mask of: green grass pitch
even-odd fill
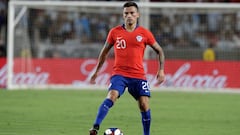
[[[0,135],[89,135],[88,131],[94,121],[98,107],[105,97],[107,91],[97,90],[99,91],[89,90],[20,90],[14,91],[0,90]],[[150,103],[152,114],[152,118],[151,135],[240,135],[240,94],[206,93],[174,92],[162,92],[152,91],[152,96]],[[142,135],[142,130],[140,114],[137,107],[137,102],[126,92],[109,112],[105,120],[103,121],[99,135],[103,135],[104,130],[109,127],[116,127],[121,128],[125,135]]]

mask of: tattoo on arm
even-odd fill
[[[153,48],[156,52],[158,54],[159,66],[160,70],[164,70],[165,57],[162,47],[157,43],[156,42],[153,46]]]
[[[159,63],[160,65],[159,66],[161,70],[164,70],[164,66],[165,58],[164,53],[161,47],[160,50],[158,52],[159,59]]]

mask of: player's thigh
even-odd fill
[[[138,104],[139,108],[142,112],[144,112],[148,110],[149,110],[149,97],[147,96],[140,96],[138,100]]]
[[[108,91],[107,98],[112,100],[114,102],[118,99],[119,95],[119,94],[118,90],[117,90],[112,89]]]
[[[130,82],[128,86],[128,90],[131,95],[137,100],[142,96],[150,97],[151,96],[149,83],[148,82],[147,80],[137,79],[132,79],[128,82]]]
[[[127,81],[123,76],[117,75],[115,75],[111,77],[110,82],[109,89],[108,87],[109,93],[117,94],[115,93],[118,92],[118,98],[124,93],[125,89],[127,86]]]

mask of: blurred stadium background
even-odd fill
[[[29,8],[23,20],[22,18],[16,29],[20,31],[16,36],[16,42],[27,45],[30,43],[33,47],[32,54],[33,57],[42,58],[65,57],[63,58],[97,58],[101,45],[105,40],[108,30],[113,27],[122,23],[122,17],[121,10],[118,8],[113,9],[103,8],[94,8],[88,9],[84,8],[77,11],[69,8],[65,10],[52,10],[50,6],[49,9]],[[205,8],[199,9],[175,9],[171,8],[167,9],[151,8],[151,14],[147,18],[143,12],[142,16],[144,19],[149,18],[148,22],[141,21],[142,24],[152,30],[156,38],[163,47],[166,52],[167,59],[195,59],[202,60],[202,52],[210,46],[216,48],[217,60],[239,60],[240,58],[238,54],[240,46],[239,40],[240,22],[240,11],[232,9],[209,9]],[[24,55],[20,47],[19,49],[15,49],[15,56],[19,56]],[[213,0],[214,4],[217,2],[225,2],[222,0]],[[166,0],[166,2],[174,2],[174,0]],[[26,31],[25,36],[21,31]],[[74,46],[72,49],[68,46]],[[152,58],[151,55],[148,57]]]
[[[112,27],[122,23],[121,16],[122,1],[107,0],[102,2],[89,0],[79,5],[80,0],[70,1],[75,3],[69,6],[69,1],[65,1],[65,5],[59,0],[43,1],[36,4],[34,0],[29,1],[11,0],[12,6],[11,8],[8,0],[0,0],[0,102],[0,135],[72,135],[87,134],[97,111],[97,107],[105,96],[106,92],[97,90],[106,88],[111,72],[112,59],[108,60],[97,80],[98,86],[89,86],[86,81],[93,68],[108,31]],[[165,51],[166,59],[166,81],[163,85],[155,86],[157,91],[152,92],[151,106],[153,119],[151,131],[153,135],[165,134],[172,135],[240,135],[239,94],[231,93],[205,93],[205,91],[218,92],[240,92],[240,6],[239,0],[150,0],[152,8],[141,8],[141,15],[140,24],[150,29]],[[123,129],[124,134],[141,134],[140,118],[135,102],[129,94],[125,94],[109,114],[101,128],[100,133],[110,126],[115,126]],[[148,49],[145,64],[149,81],[154,87],[155,73],[157,66],[154,53]],[[34,91],[32,88],[53,88],[53,90]],[[138,3],[145,2],[141,7],[148,7],[147,0],[139,0]],[[188,92],[167,92],[172,90],[177,91],[200,91],[200,93]],[[77,90],[67,91],[74,86]],[[13,88],[17,91],[4,90]],[[126,109],[128,113],[121,113]],[[168,91],[158,92],[158,90],[164,90]],[[45,2],[49,6],[43,6]],[[121,2],[116,4],[110,2]],[[110,58],[114,57],[112,52]]]
[[[240,79],[235,75],[239,73],[240,47],[240,6],[237,0],[165,0],[159,1],[155,0],[139,0],[135,2],[155,3],[160,6],[148,7],[140,4],[141,20],[138,22],[152,31],[157,40],[163,48],[165,52],[168,67],[166,69],[170,77],[176,75],[177,69],[189,62],[191,67],[198,67],[193,69],[187,75],[197,78],[200,73],[202,78],[208,77],[208,79],[224,76],[225,82],[229,84],[227,80],[231,80],[230,86],[225,86],[228,84],[215,85],[211,87],[210,84],[204,85],[193,85],[194,88],[230,88],[240,88],[238,84]],[[6,70],[13,76],[19,72],[24,73],[30,73],[34,72],[36,74],[44,71],[45,67],[38,65],[36,61],[43,60],[46,66],[46,60],[73,60],[77,59],[82,60],[88,60],[92,59],[96,60],[110,28],[122,23],[122,16],[121,11],[122,1],[117,1],[113,0],[103,1],[107,5],[115,5],[108,3],[117,2],[117,6],[90,6],[78,5],[80,6],[54,6],[53,2],[61,2],[61,0],[53,0],[49,2],[50,6],[36,6],[30,2],[21,5],[21,0],[11,0],[19,2],[14,7],[14,13],[15,21],[10,24],[14,26],[14,33],[9,32],[11,35],[9,41],[14,41],[12,51],[7,50],[14,55],[7,58],[12,59],[13,67],[9,66],[12,70]],[[2,57],[6,57],[7,37],[7,19],[8,11],[7,0],[0,1],[1,19],[1,37],[1,53]],[[12,81],[7,83],[23,85],[26,80],[18,81],[20,77],[10,77]],[[146,60],[150,61],[156,58],[152,51],[148,50],[145,56]],[[47,84],[73,84],[73,82],[56,81],[47,80]],[[184,86],[184,84],[180,85],[176,84],[172,85],[170,81],[163,86],[170,87]],[[48,67],[52,68],[58,67],[56,70],[65,70],[65,68],[61,68],[62,64],[50,66]],[[63,72],[56,72],[52,73],[46,69],[53,77],[53,74],[63,74]],[[37,80],[39,82],[36,78],[28,84],[36,85],[32,82]],[[87,77],[83,78],[80,77],[80,81],[86,80]],[[207,4],[206,8],[203,6],[197,7],[202,4]],[[114,53],[110,53],[110,58],[114,57]],[[230,67],[230,71],[224,72]],[[72,3],[82,1],[76,0]],[[212,4],[217,6],[211,8]],[[214,81],[210,81],[207,83],[214,83]],[[92,4],[94,1],[87,1]],[[182,5],[178,7],[172,5]],[[169,70],[170,66],[174,69]],[[82,61],[79,66],[83,65]],[[181,62],[176,65],[173,64]],[[69,69],[74,68],[70,66]]]

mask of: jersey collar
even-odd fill
[[[122,28],[126,30],[125,25],[126,24],[122,24]],[[134,30],[138,28],[139,26],[139,24],[137,24]]]

